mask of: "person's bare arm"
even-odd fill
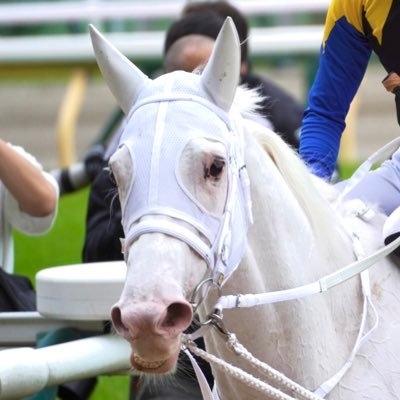
[[[26,213],[35,217],[43,217],[52,213],[56,207],[57,203],[57,194],[52,185],[46,178],[41,170],[17,151],[2,140],[0,138],[0,180],[17,201],[21,209]]]

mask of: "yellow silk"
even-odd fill
[[[331,4],[329,8],[326,20],[323,41],[324,46],[335,24],[340,18],[344,17],[358,32],[363,33],[362,16],[364,10],[368,21],[372,29],[373,34],[380,45],[382,42],[382,32],[391,7],[394,0],[332,0]]]

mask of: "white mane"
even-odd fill
[[[260,116],[261,102],[263,101],[263,97],[260,94],[256,88],[249,88],[244,85],[240,85],[237,89],[232,108],[239,110],[241,114],[245,116],[248,115]]]
[[[294,150],[282,140],[280,136],[274,132],[258,124],[245,120],[246,130],[254,136],[258,142],[274,162],[287,185],[297,200],[308,219],[317,239],[326,244],[331,242],[332,232],[334,229],[344,238],[345,232],[341,223],[339,215],[333,205],[339,194],[335,188],[321,179],[311,174],[307,167]],[[239,110],[244,117],[248,115],[254,115],[258,114],[259,104],[262,98],[256,90],[252,90],[240,87],[235,98],[233,106],[233,110]]]

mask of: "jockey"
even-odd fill
[[[308,98],[308,106],[304,114],[300,140],[300,155],[316,175],[329,180],[333,172],[338,155],[341,136],[345,127],[345,120],[350,104],[358,89],[365,73],[372,52],[376,53],[387,74],[383,82],[386,90],[394,94],[398,121],[400,125],[400,58],[398,54],[398,39],[400,35],[400,2],[393,0],[332,0],[327,15],[318,71]],[[400,204],[400,149],[390,159],[383,163],[381,167],[369,173],[345,198],[359,198],[378,205],[387,215],[391,215]],[[387,220],[384,230],[385,243],[394,239],[400,231],[400,219],[396,217],[400,210]]]

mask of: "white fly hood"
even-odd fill
[[[178,71],[150,80],[125,58],[92,28],[92,39],[101,71],[108,81],[111,89],[128,115],[126,127],[121,137],[119,146],[127,146],[135,171],[122,206],[126,250],[142,233],[159,232],[173,236],[185,242],[203,258],[211,269],[216,283],[222,285],[241,261],[245,250],[248,225],[251,221],[250,198],[247,174],[243,160],[243,146],[240,134],[234,131],[229,111],[236,89],[239,77],[240,52],[237,34],[232,22],[229,18],[223,27],[210,60],[201,76]],[[183,183],[179,162],[186,146],[198,137],[221,143],[225,152],[227,179],[227,191],[223,214],[217,215],[204,208]],[[121,79],[126,79],[126,85],[122,84]],[[123,87],[124,94],[118,94]]]

